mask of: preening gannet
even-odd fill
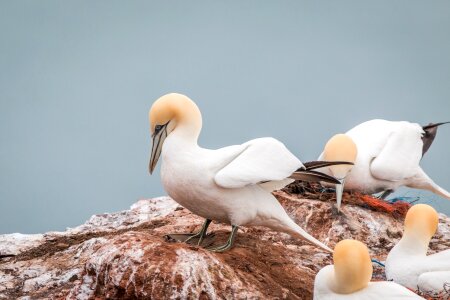
[[[357,155],[357,146],[349,136],[344,134],[336,134],[325,145],[323,153],[320,155],[319,160],[332,161],[346,161],[354,163],[356,159]],[[337,178],[340,182],[340,184],[336,184],[336,191],[337,209],[339,213],[342,199],[342,195],[346,178],[353,166],[351,165],[333,165],[327,167],[330,174]]]
[[[430,240],[435,233],[438,227],[438,214],[431,206],[424,204],[418,204],[411,207],[407,213],[404,224],[404,232],[402,238],[389,253],[385,265],[386,278],[391,280],[409,288],[414,290],[418,289],[422,292],[429,293],[439,293],[444,292],[444,284],[450,285],[450,249],[432,255],[426,256]],[[450,297],[450,293],[446,296]]]
[[[370,282],[373,270],[369,253],[367,247],[361,242],[354,240],[341,240],[335,247],[333,255],[334,265],[327,266],[321,269],[315,278],[314,289],[314,299],[319,300],[350,299],[370,299],[377,300],[381,299],[385,300],[408,299],[424,299],[411,291],[393,282]]]
[[[292,178],[318,181],[323,180],[334,183],[338,182],[335,178],[312,170],[314,166],[305,166],[280,142],[272,138],[259,138],[245,143],[215,150],[203,149],[196,143],[202,127],[202,119],[200,111],[196,104],[184,95],[173,93],[161,97],[152,105],[149,114],[153,144],[149,166],[150,173],[152,173],[160,156],[162,156],[161,177],[164,188],[173,199],[192,212],[206,219],[203,229],[198,234],[182,234],[174,235],[178,240],[197,238],[200,246],[209,224],[213,220],[232,225],[232,232],[226,244],[210,250],[223,251],[232,247],[238,226],[265,226],[275,230],[285,232],[308,241],[328,251],[333,251],[302,229],[288,216],[271,191],[281,188],[293,181]]]
[[[377,119],[365,122],[353,128],[346,133],[355,143],[358,151],[355,163],[345,181],[345,188],[371,194],[380,192],[384,192],[381,198],[384,198],[400,186],[405,186],[413,188],[428,190],[450,200],[450,193],[433,182],[418,164],[434,140],[438,126],[445,123],[431,124],[423,127],[418,124],[402,121],[396,122]]]

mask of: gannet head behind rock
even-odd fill
[[[428,249],[428,246],[431,239],[436,232],[438,227],[439,218],[436,210],[432,207],[426,204],[418,204],[413,206],[409,209],[405,218],[404,229],[405,227],[404,233],[402,239],[404,239],[411,242],[411,247],[417,246],[418,247]]]
[[[202,119],[200,111],[196,104],[186,96],[178,93],[171,93],[163,96],[156,100],[149,111],[150,129],[153,141],[151,155],[149,165],[149,171],[152,173],[157,164],[165,140],[170,133],[176,129],[182,131],[183,131],[183,136],[196,140],[200,133],[202,125]]]
[[[357,155],[357,147],[353,140],[349,136],[345,134],[336,134],[327,142],[324,149],[323,156],[324,160],[329,161],[345,161],[354,163],[356,159]],[[338,179],[342,183],[336,185],[336,190],[337,208],[339,212],[341,203],[344,186],[345,179],[348,174],[351,170],[353,166],[351,165],[334,165],[328,167],[332,175]]]
[[[356,240],[350,240],[346,239],[339,242],[335,247],[333,256],[335,276],[334,285],[332,288],[336,293],[343,294],[348,294],[365,288],[368,284],[372,276],[373,269],[369,253],[366,245]]]

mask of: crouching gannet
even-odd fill
[[[319,160],[332,161],[346,161],[354,163],[356,159],[357,153],[357,146],[349,136],[344,134],[337,134],[330,139],[325,145],[323,153],[320,155]],[[337,178],[340,182],[340,184],[336,184],[336,191],[337,209],[339,213],[341,204],[343,191],[346,177],[352,169],[353,165],[332,165],[325,168],[324,172],[330,174]]]
[[[426,256],[430,240],[435,233],[438,227],[438,214],[431,206],[424,204],[418,204],[411,207],[408,211],[405,219],[403,236],[400,240],[389,253],[385,265],[386,278],[391,280],[409,288],[414,290],[419,289],[421,292],[438,294],[444,292],[445,285],[450,285],[450,249],[434,254]]]
[[[411,291],[393,282],[370,282],[373,270],[369,253],[367,247],[361,242],[354,240],[344,240],[336,244],[333,255],[334,265],[327,266],[321,269],[315,278],[314,287],[314,300],[354,299],[393,300],[396,299],[424,299]]]
[[[446,123],[430,124],[422,127],[418,124],[402,121],[396,122],[376,119],[358,125],[346,133],[355,143],[358,150],[355,164],[345,180],[345,188],[372,194],[380,192],[384,192],[381,198],[385,198],[398,187],[403,186],[430,191],[445,198],[450,199],[450,193],[433,182],[419,165],[421,159],[431,145],[436,135],[438,126]]]
[[[161,97],[152,105],[149,114],[153,144],[149,167],[151,174],[162,155],[161,177],[164,188],[173,199],[193,213],[206,219],[202,229],[197,234],[179,234],[171,236],[179,240],[191,240],[198,237],[200,246],[210,222],[214,220],[232,225],[232,231],[226,244],[209,250],[224,251],[232,247],[238,226],[265,226],[275,230],[285,232],[308,241],[323,249],[332,252],[330,248],[310,235],[300,227],[288,216],[271,191],[284,187],[295,179],[319,181],[323,180],[334,183],[340,183],[335,178],[312,170],[314,166],[306,167],[278,141],[272,138],[259,138],[245,143],[215,150],[203,149],[196,143],[202,127],[202,119],[200,111],[196,104],[184,95],[172,93]]]

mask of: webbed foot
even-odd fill
[[[230,235],[227,241],[224,245],[214,247],[210,247],[206,248],[208,250],[214,252],[223,252],[228,250],[232,248],[234,243],[235,238],[237,234],[238,228],[238,226],[234,225],[232,225],[232,230]]]
[[[167,241],[171,241],[182,242],[190,244],[195,244],[199,247],[205,239],[206,238],[211,244],[215,235],[214,233],[207,235],[207,230],[211,222],[211,220],[210,219],[206,219],[200,231],[196,233],[177,233],[164,235]]]

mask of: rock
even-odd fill
[[[148,200],[140,200],[128,210],[116,213],[95,215],[82,225],[65,231],[34,235],[9,234],[0,236],[0,299],[97,299],[101,298],[122,299],[268,299],[311,299],[315,274],[324,266],[331,263],[331,256],[317,248],[283,233],[274,232],[262,227],[241,228],[233,249],[224,253],[212,253],[202,248],[185,244],[167,242],[163,235],[169,233],[199,230],[203,220],[184,209],[167,196]],[[342,214],[337,214],[329,197],[324,199],[322,194],[291,194],[289,190],[274,192],[290,216],[301,226],[317,238],[332,247],[341,239],[352,238],[365,242],[369,247],[372,257],[382,261],[401,236],[404,208],[381,207],[385,205],[372,198],[368,202],[354,200],[355,195],[345,194]],[[438,233],[431,242],[430,253],[450,248],[450,219],[441,214]],[[215,243],[224,243],[229,233],[229,226],[212,223],[210,230],[216,232]],[[374,265],[374,279],[384,280],[384,268]]]

